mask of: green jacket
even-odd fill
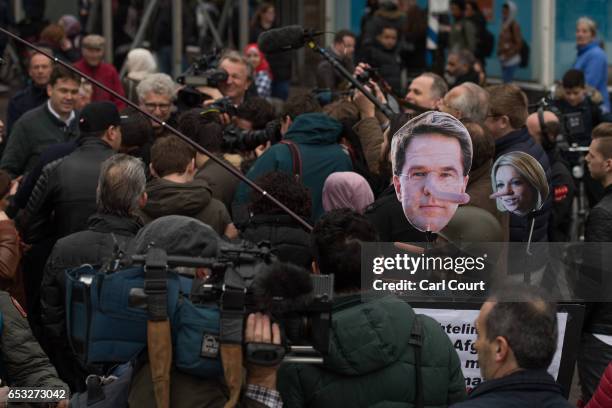
[[[6,380],[10,387],[41,387],[50,388],[55,387],[69,390],[68,386],[59,379],[55,369],[31,332],[27,319],[22,315],[8,293],[0,290],[0,312],[2,316],[2,330],[0,340],[0,351],[2,360],[3,370],[6,374]]]
[[[300,407],[378,407],[409,408],[414,406],[416,386],[415,356],[413,346],[408,344],[416,314],[408,304],[392,296],[375,299],[365,303],[361,303],[361,294],[338,297],[334,304],[330,337],[330,351],[322,366],[289,364],[281,366],[278,375],[278,388],[281,393],[285,408]],[[465,382],[461,369],[459,358],[447,336],[436,321],[426,316],[421,316],[423,331],[423,346],[421,351],[423,391],[425,406],[430,408],[447,406],[466,399]]]
[[[312,198],[312,217],[315,221],[323,214],[322,199],[323,186],[326,179],[332,172],[352,171],[352,164],[349,156],[338,143],[342,129],[342,125],[334,119],[322,113],[307,113],[296,117],[288,132],[284,136],[284,140],[289,140],[297,144],[302,163],[302,183],[311,190]],[[293,170],[293,160],[288,146],[281,144],[276,144],[268,149],[263,155],[258,158],[247,174],[248,178],[254,181],[259,177],[271,171],[280,171],[291,174]],[[251,188],[241,181],[236,194],[235,204],[241,205],[248,202]]]
[[[16,177],[29,172],[37,164],[40,154],[51,145],[70,141],[78,136],[78,114],[68,126],[51,114],[46,103],[25,113],[14,125],[0,162],[0,167]]]

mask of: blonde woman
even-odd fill
[[[515,151],[503,155],[496,160],[492,168],[491,176],[493,193],[491,197],[497,199],[497,208],[502,212],[506,211],[521,216],[525,216],[531,212],[540,208],[549,194],[549,187],[544,170],[537,160],[527,153]]]

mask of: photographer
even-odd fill
[[[226,71],[228,75],[226,81],[219,84],[218,89],[223,96],[228,97],[235,106],[238,106],[244,102],[248,90],[253,80],[253,68],[249,62],[241,55],[236,51],[227,51],[220,59],[219,68]]]

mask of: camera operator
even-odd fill
[[[376,231],[364,216],[346,208],[327,213],[317,222],[312,233],[312,248],[315,255],[316,271],[324,275],[334,273],[334,299],[330,337],[329,354],[322,366],[283,364],[279,372],[279,389],[286,407],[350,407],[383,406],[391,400],[397,406],[417,406],[420,394],[424,406],[447,406],[465,399],[465,382],[461,369],[461,364],[451,342],[435,320],[422,315],[417,315],[408,303],[393,296],[378,297],[364,304],[361,289],[361,244],[378,240]],[[420,337],[425,340],[418,352],[413,342],[417,322],[420,323]],[[420,376],[425,387],[415,387],[413,378]],[[412,356],[420,352],[422,365]]]
[[[226,71],[228,75],[226,81],[219,84],[218,89],[223,96],[228,97],[235,106],[241,105],[244,101],[248,90],[251,85],[253,78],[253,68],[245,58],[241,54],[236,51],[228,51],[220,58],[219,68]]]
[[[175,125],[175,116],[173,111],[177,85],[169,75],[161,73],[154,73],[146,76],[138,85],[136,89],[139,101],[140,107],[158,119],[173,126]],[[154,132],[156,137],[163,133],[163,127],[159,124],[152,121]]]
[[[219,238],[211,228],[197,220],[181,216],[166,216],[158,219],[144,227],[135,238],[134,253],[145,253],[151,242],[155,242],[156,246],[165,250],[168,255],[196,256],[214,256]],[[170,374],[170,406],[174,408],[185,408],[209,406],[221,406],[227,401],[228,395],[227,389],[221,378],[213,379],[205,379],[186,374],[173,367]],[[247,364],[246,371],[246,389],[238,406],[247,407],[282,407],[280,396],[276,389],[276,375],[278,366],[269,367]],[[244,336],[246,342],[281,344],[280,332],[277,324],[272,324],[267,316],[258,313],[249,315],[246,321]],[[149,362],[142,365],[135,373],[130,387],[129,406],[140,407],[155,407],[155,400]],[[290,267],[284,264],[277,264],[281,269]]]

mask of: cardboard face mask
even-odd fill
[[[463,163],[463,156],[459,140],[453,137],[433,133],[414,136],[406,148],[404,165],[401,174],[393,176],[394,184],[397,196],[402,205],[406,218],[416,229],[426,232],[438,232],[446,226],[456,212],[458,206],[469,202],[469,196],[465,192],[469,176],[464,176]]]
[[[521,152],[511,152],[500,157],[495,163],[492,170],[493,193],[489,198],[497,200],[497,206],[500,211],[506,211],[519,216],[525,216],[531,212],[540,209],[548,194],[548,185],[544,170],[537,160],[528,154]]]

